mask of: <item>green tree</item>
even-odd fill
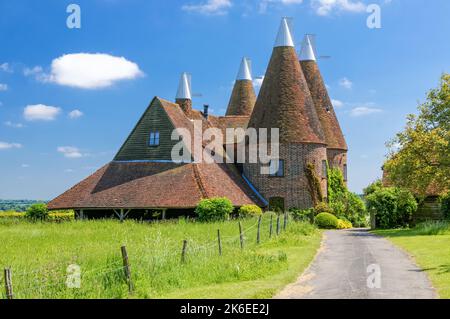
[[[413,213],[417,210],[418,205],[412,193],[406,190],[395,187],[388,188],[380,188],[366,197],[368,211],[375,213],[376,223],[377,227],[382,228],[387,228],[406,227],[410,225]]]
[[[450,184],[450,74],[443,74],[438,88],[432,90],[428,93],[426,102],[419,106],[419,115],[408,115],[405,130],[397,134],[395,138],[387,144],[390,149],[384,168],[387,174],[389,182],[396,186],[406,188],[419,195],[426,195],[429,190],[433,189],[441,191],[445,191]]]
[[[47,207],[47,205],[43,203],[37,203],[39,204],[34,204],[29,207],[26,212],[26,217],[33,220],[45,220],[47,219],[49,215]]]
[[[330,210],[339,218],[345,219],[351,222],[354,226],[359,227],[366,226],[367,222],[367,214],[364,203],[359,196],[349,191],[348,190],[345,184],[341,170],[337,168],[328,168],[328,202]]]

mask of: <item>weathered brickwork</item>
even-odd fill
[[[328,148],[327,151],[327,156],[330,167],[335,168],[339,168],[344,175],[344,165],[347,165],[347,152],[344,150],[336,149],[332,149]]]
[[[284,198],[286,209],[295,208],[303,209],[312,207],[313,205],[305,173],[305,164],[314,162],[317,176],[320,178],[321,183],[322,193],[326,196],[327,181],[326,177],[322,176],[322,161],[327,159],[326,149],[324,145],[318,144],[280,144],[280,159],[284,161],[284,177],[273,177],[261,174],[260,169],[262,165],[248,163],[244,164],[244,174],[252,183],[261,194],[268,200],[273,197],[280,197]]]

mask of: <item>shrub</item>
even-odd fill
[[[442,212],[444,215],[446,219],[450,219],[450,191],[440,197],[441,206]]]
[[[314,209],[314,213],[317,215],[321,213],[328,213],[333,214],[333,210],[329,207],[327,203],[322,202],[318,204],[317,204]]]
[[[196,213],[200,221],[219,221],[228,219],[229,215],[233,212],[234,208],[232,203],[229,199],[224,197],[225,198],[218,198],[204,199],[200,201],[195,210]]]
[[[334,215],[341,219],[345,218],[357,227],[364,227],[368,225],[367,218],[368,216],[364,202],[359,196],[353,193],[349,192],[345,184],[341,170],[338,168],[328,169],[328,197],[330,210]]]
[[[411,192],[398,188],[392,187],[390,188],[382,188],[375,191],[366,197],[368,209],[376,214],[375,215],[376,224],[378,228],[392,228],[405,227],[409,226],[413,214],[417,209],[417,202]]]
[[[377,180],[368,186],[363,190],[364,196],[367,196],[377,191],[378,190],[382,189],[383,187],[382,181],[378,179],[379,180]]]
[[[342,219],[338,219],[337,228],[338,229],[351,229],[353,227],[352,223],[347,220]]]
[[[60,223],[61,222],[65,222],[72,221],[75,219],[75,215],[74,211],[56,211],[58,212],[53,212],[49,213],[48,218],[49,221]]]
[[[316,225],[320,228],[327,229],[336,229],[338,226],[338,218],[335,216],[329,213],[321,213],[316,216],[315,221]]]
[[[302,209],[293,208],[289,211],[292,216],[294,220],[299,221],[308,221],[312,223],[313,223],[314,219],[314,210],[313,208],[305,209],[302,210]]]
[[[35,220],[45,220],[47,219],[49,215],[47,207],[47,205],[42,203],[37,203],[39,204],[34,204],[30,206],[27,210],[25,215],[28,219]]]
[[[262,210],[259,206],[255,205],[245,205],[241,206],[238,213],[239,215],[239,217],[251,217],[258,216],[262,215],[263,211]]]

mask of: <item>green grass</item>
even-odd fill
[[[412,229],[386,230],[378,230],[373,233],[387,237],[395,244],[402,248],[412,255],[417,263],[428,275],[433,285],[437,290],[440,297],[446,299],[450,298],[450,224],[446,222],[432,222],[419,225]]]
[[[124,243],[127,247],[135,291],[131,298],[269,298],[288,283],[293,281],[309,264],[320,245],[321,233],[312,225],[290,221],[286,231],[269,239],[269,217],[264,215],[261,230],[261,244],[256,246],[256,219],[242,220],[245,236],[245,249],[240,249],[237,221],[210,223],[187,223],[183,220],[149,224],[127,221],[122,224],[114,220],[92,221],[80,221],[60,223],[31,223],[17,219],[0,219],[0,240],[2,247],[0,258],[0,267],[12,267],[15,298],[129,298],[127,285],[124,279],[120,249]],[[68,289],[65,284],[69,264],[78,264],[82,271],[81,289]],[[183,239],[188,239],[187,260],[186,265],[180,262],[181,248]],[[223,245],[223,256],[218,256],[217,231],[220,227]]]

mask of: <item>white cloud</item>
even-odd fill
[[[4,125],[9,126],[7,127],[18,128],[22,128],[25,126],[21,123],[14,123],[10,121],[6,121],[5,123],[4,121]]]
[[[57,150],[58,152],[63,154],[64,156],[64,157],[73,159],[75,158],[79,158],[83,157],[83,155],[77,147],[69,146],[60,146],[62,147],[58,147]]]
[[[67,173],[71,173],[75,171],[72,169],[65,169],[64,172]]]
[[[259,4],[259,11],[260,13],[264,13],[266,12],[269,5],[290,5],[299,4],[303,3],[303,0],[261,0]]]
[[[0,83],[0,91],[7,91],[8,89],[8,85],[6,84]]]
[[[11,73],[13,72],[13,71],[9,64],[7,63],[4,63],[0,64],[0,71]]]
[[[341,101],[336,99],[332,99],[331,101],[334,108],[340,108],[344,106],[344,103]]]
[[[374,108],[363,106],[359,107],[357,107],[352,109],[350,112],[350,116],[355,117],[360,117],[375,114],[380,113],[384,110],[382,110],[378,108]]]
[[[42,67],[40,66],[36,66],[32,68],[24,68],[23,70],[23,74],[28,77],[29,76],[33,76],[36,80],[41,82],[45,82],[49,81],[49,75],[44,73],[44,71]]]
[[[351,89],[353,87],[353,83],[347,78],[345,77],[339,80],[339,84],[340,86],[345,88],[347,89]]]
[[[36,104],[38,105],[29,105],[25,107],[24,112],[24,116],[27,121],[37,121],[35,120],[50,121],[56,119],[57,116],[61,113],[61,109],[58,107],[49,106],[41,104]]]
[[[311,0],[311,5],[317,14],[321,16],[326,16],[336,11],[352,12],[357,13],[361,12],[365,12],[366,6],[363,2],[359,1],[349,0]]]
[[[3,150],[17,148],[22,148],[22,145],[18,143],[9,143],[0,141],[0,150]]]
[[[75,119],[79,118],[84,115],[82,112],[77,109],[76,109],[72,111],[68,114],[70,119]]]
[[[228,11],[232,6],[231,0],[208,0],[201,4],[197,4],[183,5],[182,10],[189,12],[194,12],[206,15],[224,15],[228,13]]]
[[[119,81],[134,79],[144,75],[137,64],[128,60],[123,57],[118,57],[106,54],[98,53],[94,54],[86,53],[78,53],[76,54],[67,54],[53,60],[50,74],[44,74],[41,67],[36,67],[32,69],[24,70],[28,75],[34,75],[39,80],[43,82],[49,82],[59,84],[59,85],[85,89],[98,89],[111,86]]]
[[[31,166],[28,164],[22,164],[21,167],[24,168],[28,168]]]

